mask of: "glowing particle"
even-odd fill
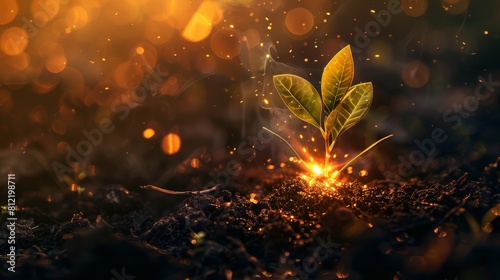
[[[181,139],[177,134],[173,133],[169,133],[163,138],[162,143],[162,149],[166,154],[170,155],[174,154],[178,152],[181,146]]]
[[[368,171],[366,170],[361,170],[359,173],[360,176],[363,177],[368,175]]]
[[[136,49],[136,53],[140,55],[142,55],[144,52],[144,48],[142,47],[137,47]]]
[[[263,103],[267,105],[269,104],[269,101],[267,99],[263,99]]]
[[[250,196],[250,202],[256,204],[258,203],[258,200],[256,198],[257,194],[255,193],[251,193]]]
[[[201,166],[201,161],[197,158],[193,158],[190,162],[191,167],[196,168],[200,168]]]
[[[143,131],[143,136],[145,139],[149,139],[153,137],[155,134],[155,130],[151,128],[148,128]]]
[[[489,33],[489,31],[485,30],[484,33],[486,35],[490,34]]]

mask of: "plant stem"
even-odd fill
[[[324,169],[324,173],[325,177],[328,177],[328,173],[329,159],[329,135],[324,135],[325,143],[325,152]]]

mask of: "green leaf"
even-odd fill
[[[348,45],[336,54],[330,61],[325,68],[322,76],[321,85],[321,90],[326,112],[329,113],[334,110],[340,101],[347,92],[352,83],[354,75],[354,64],[350,46]]]
[[[300,119],[318,128],[323,132],[321,125],[322,105],[320,96],[316,89],[306,80],[298,76],[289,74],[282,74],[273,76],[274,85],[283,101],[291,112]]]
[[[373,98],[373,85],[369,82],[355,85],[351,87],[339,104],[328,116],[325,123],[325,128],[327,137],[331,137],[332,140],[329,148],[330,152],[332,150],[336,140],[342,133],[360,121],[367,113]]]

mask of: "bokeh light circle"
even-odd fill
[[[33,22],[36,26],[45,26],[46,24],[57,16],[60,10],[60,6],[59,1],[47,0],[33,0],[31,7]]]
[[[413,88],[418,88],[422,87],[428,83],[430,76],[430,71],[427,65],[420,61],[415,60],[406,64],[403,69],[402,76],[404,83]]]
[[[17,27],[11,27],[5,30],[2,34],[0,38],[1,50],[6,54],[12,56],[21,54],[24,50],[28,44],[29,41],[27,32],[21,28],[16,26]]]
[[[180,150],[181,144],[181,139],[177,134],[173,133],[168,133],[162,140],[162,149],[166,154],[171,155],[176,153]]]
[[[67,60],[65,55],[64,54],[60,54],[58,55],[52,56],[47,59],[45,63],[45,66],[48,71],[52,73],[58,73],[62,72],[65,68],[67,64]]]
[[[286,14],[285,21],[285,25],[288,31],[292,34],[298,36],[302,36],[310,32],[314,25],[314,17],[312,13],[308,10],[302,7],[298,7],[291,10]]]
[[[131,89],[135,87],[140,85],[144,77],[144,71],[141,66],[137,63],[129,62],[131,61],[127,61],[120,64],[116,67],[114,75],[115,79],[117,85],[124,89]]]
[[[24,52],[20,54],[15,56],[11,56],[6,59],[9,63],[14,69],[19,71],[27,69],[30,64],[30,55]]]
[[[246,44],[247,44],[248,48],[253,48],[257,47],[261,43],[261,39],[260,32],[259,33],[256,29],[250,28],[251,29],[247,29],[244,33],[244,37],[243,39]]]
[[[0,25],[4,25],[9,23],[13,20],[14,20],[16,16],[19,11],[19,7],[16,0],[1,0],[0,3],[1,3],[0,14]]]
[[[80,6],[74,6],[67,11],[66,16],[65,18],[67,23],[67,27],[76,30],[81,28],[85,26],[88,22],[89,18],[87,10]]]
[[[405,13],[409,16],[414,17],[418,17],[422,15],[427,11],[428,5],[428,0],[401,0],[401,5]]]
[[[231,59],[235,57],[240,53],[242,46],[242,39],[240,34],[236,31],[232,29],[223,29],[214,33],[211,38],[210,44],[211,48],[215,55],[223,59]]]

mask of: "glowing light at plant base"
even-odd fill
[[[314,165],[313,168],[314,173],[317,175],[321,175],[325,172],[324,171],[320,166],[316,165]]]

